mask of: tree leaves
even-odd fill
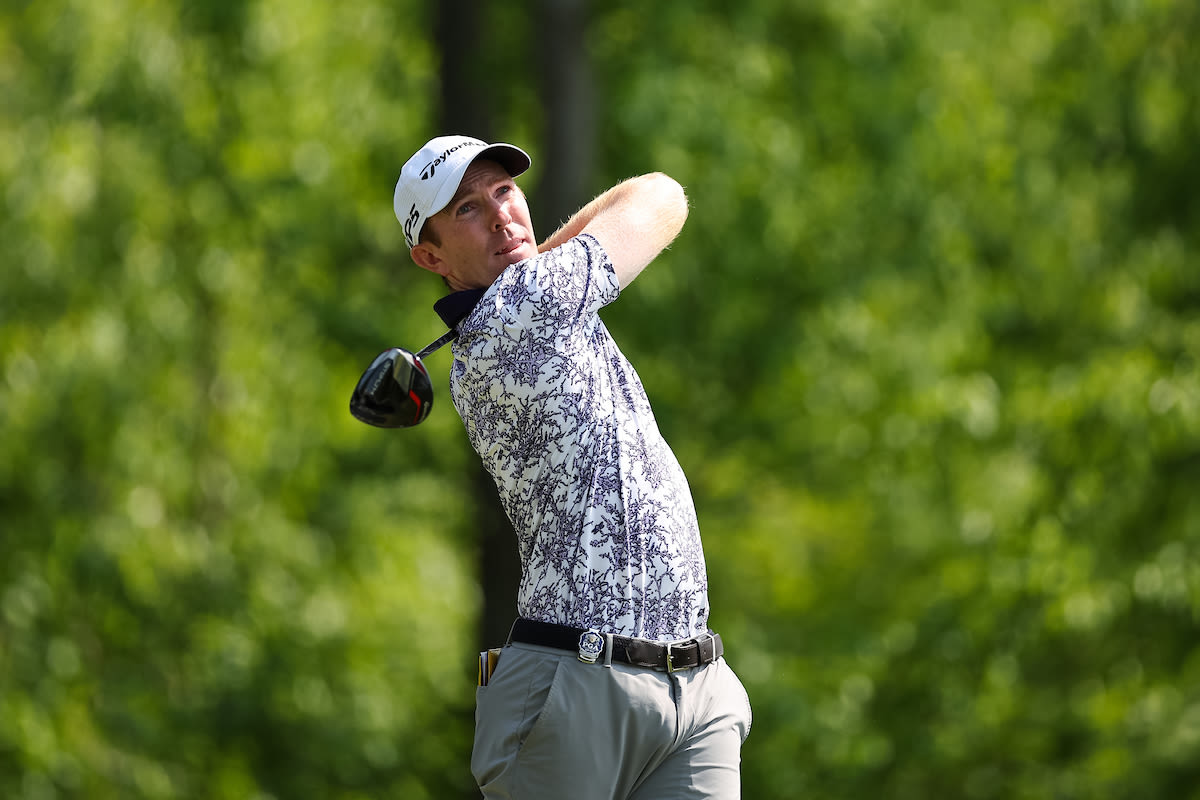
[[[601,83],[595,192],[629,174],[663,169],[688,187],[692,215],[681,237],[604,315],[644,382],[695,492],[710,568],[714,621],[755,703],[756,726],[743,754],[747,797],[1188,797],[1197,781],[1197,657],[1200,405],[1197,242],[1197,10],[1180,2],[948,7],[887,1],[802,4],[757,0],[734,9],[715,3],[608,4],[590,10],[590,49]],[[442,332],[429,307],[441,289],[411,268],[388,202],[399,163],[429,135],[439,76],[427,8],[362,0],[303,11],[269,1],[205,6],[59,1],[0,11],[0,186],[0,400],[6,434],[0,438],[0,793],[7,797],[426,796],[468,795],[474,622],[480,601],[469,507],[475,458],[448,403],[403,437],[358,425],[345,407],[360,370],[385,346],[422,344]],[[502,129],[530,135],[531,59],[510,54],[536,41],[497,36],[485,87]]]

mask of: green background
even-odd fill
[[[746,798],[1200,798],[1200,25],[1200,4],[1187,0],[948,3],[935,0],[747,0],[741,3],[612,0],[589,8],[586,33],[595,89],[590,195],[631,174],[662,169],[688,187],[692,213],[681,237],[604,315],[645,382],[663,429],[691,480],[708,554],[713,618],[754,701],[755,725],[743,753]],[[351,419],[345,404],[361,370],[384,346],[425,344],[443,330],[430,308],[441,284],[410,264],[389,200],[400,163],[436,130],[440,62],[429,6],[410,0],[167,2],[45,0],[0,8],[0,796],[7,798],[443,798],[475,795],[468,769],[481,587],[471,453],[445,387],[446,352],[430,358],[439,404],[420,429],[374,430]],[[532,152],[531,191],[546,147],[535,65],[540,5],[492,5],[482,20],[488,68],[470,77],[495,110],[497,135]]]

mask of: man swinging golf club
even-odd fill
[[[493,478],[517,536],[522,570],[517,620],[492,672],[482,669],[471,768],[486,798],[660,799],[739,797],[740,749],[752,722],[744,688],[723,658],[722,639],[710,630],[706,570],[692,497],[680,465],[659,431],[640,379],[597,315],[679,234],[688,212],[681,185],[659,172],[629,179],[602,193],[538,246],[525,196],[514,180],[531,165],[527,153],[510,144],[488,144],[465,136],[443,136],[430,141],[405,163],[395,189],[394,207],[415,264],[442,277],[452,292],[434,306],[454,337],[450,392],[472,445]]]

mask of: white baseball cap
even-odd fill
[[[433,138],[410,158],[403,167],[394,192],[394,212],[403,227],[408,248],[416,247],[421,231],[428,218],[442,210],[453,198],[468,167],[478,158],[487,158],[498,162],[514,177],[526,171],[531,163],[530,156],[519,148],[505,143],[489,144],[474,138],[458,135]]]

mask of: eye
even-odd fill
[[[456,207],[455,212],[455,216],[461,216],[468,213],[473,209],[474,205],[470,202],[466,202]]]

